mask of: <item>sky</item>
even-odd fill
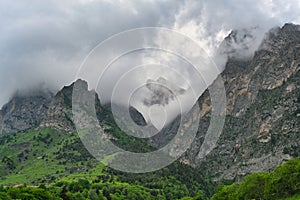
[[[75,1],[67,0],[58,1],[54,0],[26,0],[18,1],[0,0],[0,107],[4,104],[18,91],[25,93],[38,88],[42,90],[48,88],[53,91],[57,91],[65,85],[72,83],[77,77],[79,69],[89,52],[101,42],[115,34],[135,28],[150,27],[165,27],[179,32],[194,40],[198,45],[202,47],[211,58],[215,60],[221,71],[224,66],[225,60],[219,62],[216,53],[223,39],[233,30],[248,28],[259,27],[255,33],[256,42],[254,42],[250,54],[258,48],[260,42],[264,37],[266,31],[275,26],[281,26],[287,22],[300,24],[300,0],[294,0],[229,0],[225,1],[221,0],[163,0],[159,1],[151,0],[137,1],[115,0],[79,0]],[[101,86],[103,99],[107,102],[111,94],[108,88],[121,76],[123,71],[116,65],[107,76]],[[168,73],[154,70],[151,76],[143,76],[142,81],[146,83],[150,81],[156,81],[160,78],[167,78]],[[143,55],[124,58],[120,65],[127,63],[138,63],[133,60],[139,58],[139,62],[143,63],[151,57]],[[127,79],[128,84],[137,80],[138,75]],[[134,38],[122,42],[135,43]],[[205,88],[200,88],[197,95],[200,96]],[[165,43],[172,44],[167,38],[163,38]],[[178,88],[186,86],[183,80]],[[176,66],[180,72],[185,73],[180,67]],[[169,86],[173,78],[169,75]],[[148,66],[147,75],[151,71]]]

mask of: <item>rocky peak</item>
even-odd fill
[[[80,84],[86,92],[88,90],[88,86],[87,82],[80,79],[77,80],[77,81],[73,83],[68,86],[64,86],[60,91],[59,90],[51,102],[46,116],[40,125],[42,127],[49,127],[54,128],[58,130],[62,130],[67,132],[71,132],[75,131],[75,127],[73,123],[72,116],[72,97],[74,84]]]
[[[300,25],[296,25],[291,23],[287,23],[282,27],[282,31],[286,32],[287,33],[291,36],[290,34],[294,35],[295,36],[294,37],[298,36],[296,35],[300,33],[298,33],[300,30]],[[293,34],[297,34],[295,35]]]
[[[50,127],[59,130],[70,132],[76,130],[72,121],[72,97],[73,87],[75,83],[70,84],[72,85],[65,86],[59,91],[54,95],[47,90],[43,91],[38,90],[34,90],[27,93],[23,93],[17,92],[14,96],[0,111],[0,133],[10,133],[22,131],[30,128],[37,127]],[[87,82],[79,79],[75,82],[80,84],[84,90],[88,90]],[[98,110],[100,105],[97,95],[96,94],[96,99]]]
[[[264,37],[264,29],[263,29],[259,27],[251,27],[253,28],[246,29],[232,30],[231,32],[224,40],[221,44],[218,53],[228,58],[228,59],[245,60],[250,60],[253,56],[254,51],[258,48],[260,44]]]
[[[39,91],[25,95],[18,93],[15,94],[8,103],[4,105],[0,111],[0,133],[4,134],[12,132],[17,132],[31,128],[39,125],[46,115],[49,105],[53,96],[53,94],[49,92],[43,92]]]

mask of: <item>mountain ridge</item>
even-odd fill
[[[261,170],[269,170],[274,168],[285,160],[295,156],[295,152],[299,147],[300,142],[297,138],[298,109],[299,87],[299,72],[300,32],[299,25],[286,24],[281,28],[275,28],[269,31],[267,39],[262,42],[261,46],[254,54],[252,59],[242,60],[237,60],[229,56],[225,69],[220,76],[224,79],[227,95],[227,113],[225,126],[217,147],[203,160],[197,161],[196,157],[209,123],[211,108],[208,90],[197,100],[201,108],[201,121],[196,139],[189,150],[180,160],[185,163],[206,172],[217,179],[232,179],[243,176],[249,173]],[[72,119],[72,85],[66,86],[51,98],[33,99],[31,103],[26,97],[20,103],[16,96],[0,110],[1,133],[19,132],[34,127],[38,128],[49,127],[67,132],[74,132],[75,128]],[[168,128],[162,131],[161,138],[147,142],[157,148],[165,143],[172,135],[178,124],[175,120]],[[291,138],[282,137],[286,144],[277,139],[274,141],[274,135],[280,136],[280,128],[284,132],[292,131]],[[291,119],[295,125],[284,130],[285,122],[289,112],[296,113]],[[105,109],[101,105],[96,93],[95,95],[98,115],[101,119]],[[32,110],[37,116],[26,115],[26,110]],[[144,122],[141,116],[137,116],[138,121],[143,124]],[[284,105],[284,99],[290,105]],[[262,103],[268,98],[267,104]],[[164,142],[158,144],[159,139]],[[87,86],[86,81],[78,80],[83,82]],[[12,126],[3,126],[8,123]],[[271,95],[279,95],[275,98]],[[109,111],[105,115],[110,116]],[[15,123],[18,119],[21,123]],[[286,141],[292,141],[291,145]],[[260,108],[266,109],[261,112]],[[280,123],[280,119],[285,120]],[[231,34],[229,38],[235,35]]]

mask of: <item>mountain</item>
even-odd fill
[[[161,147],[170,141],[176,133],[180,122],[180,116],[163,129],[155,136],[148,139],[140,139],[128,136],[117,126],[110,109],[111,105],[101,106],[98,96],[94,91],[88,91],[87,81],[80,80],[68,86],[64,87],[54,95],[49,92],[38,92],[25,95],[17,94],[0,110],[0,160],[0,173],[3,184],[15,184],[24,183],[36,185],[42,183],[48,184],[64,178],[75,180],[77,176],[88,176],[93,173],[106,180],[102,182],[112,187],[114,180],[120,185],[130,183],[144,189],[152,194],[159,192],[163,193],[169,190],[168,182],[172,182],[184,191],[182,194],[176,193],[173,197],[196,196],[198,189],[205,196],[211,196],[215,184],[210,182],[211,177],[217,182],[228,180],[240,180],[249,173],[272,170],[277,166],[294,157],[300,157],[300,71],[300,26],[286,23],[283,27],[270,30],[257,51],[252,55],[248,55],[242,59],[237,59],[238,53],[247,52],[251,45],[252,32],[245,30],[232,32],[224,41],[222,45],[228,51],[222,51],[229,59],[220,77],[224,80],[227,100],[225,126],[215,148],[203,159],[199,159],[198,154],[208,128],[211,116],[211,102],[208,90],[197,101],[201,109],[199,128],[195,139],[186,153],[174,164],[157,172],[149,173],[142,175],[124,174],[107,168],[97,162],[84,147],[78,136],[72,118],[72,93],[74,84],[79,83],[85,91],[95,96],[95,108],[98,119],[104,130],[106,135],[113,143],[126,150],[134,152],[149,152]],[[133,107],[129,107],[129,114],[138,126],[145,126],[146,122],[141,113]],[[243,51],[234,51],[233,46],[241,43]],[[148,81],[148,85],[156,92],[155,81]],[[148,185],[145,180],[149,180],[159,185]],[[99,178],[94,177],[89,180],[97,182]],[[156,82],[163,82],[166,80],[158,79]],[[118,178],[105,179],[106,176]]]
[[[73,122],[72,105],[72,96],[74,84],[79,84],[83,85],[85,92],[86,90],[87,92],[88,88],[87,82],[80,79],[68,86],[65,86],[59,91],[57,93],[53,98],[49,106],[49,108],[43,120],[39,126],[42,127],[48,127],[53,128],[57,130],[61,130],[67,132],[74,132],[76,129]],[[96,99],[96,104],[95,104],[97,112],[101,110],[100,102],[96,94],[94,94]]]
[[[114,143],[123,149],[134,152],[147,152],[155,150],[143,141],[123,133],[118,127],[113,119],[111,111],[106,106],[102,107],[96,93],[88,90],[87,82],[78,79],[74,84],[66,86],[55,95],[47,98],[48,109],[40,115],[41,120],[31,125],[30,120],[16,132],[4,133],[0,135],[0,185],[6,185],[5,189],[0,186],[0,199],[33,199],[37,196],[41,199],[83,199],[82,195],[89,199],[125,199],[131,195],[131,199],[178,199],[189,196],[207,197],[212,195],[214,184],[200,172],[196,172],[189,166],[176,162],[165,168],[157,171],[140,174],[124,173],[110,168],[95,159],[85,147],[80,139],[72,121],[72,91],[75,84],[79,84],[85,92],[95,96],[96,104],[96,113],[107,137]],[[39,100],[39,93],[36,97],[27,98],[25,105],[44,104],[44,99]],[[130,112],[139,120],[143,121],[141,114],[132,107]],[[15,96],[8,105],[12,104],[19,97]],[[14,118],[9,112],[5,112],[7,117]],[[34,186],[26,189],[23,184]],[[101,161],[105,162],[110,158],[106,157]],[[48,191],[41,191],[46,186]],[[18,112],[17,108],[12,111]],[[37,191],[32,191],[38,187]],[[24,197],[22,193],[27,193]],[[23,110],[32,108],[28,107]]]
[[[53,94],[50,92],[39,91],[37,92],[25,95],[21,94],[17,94],[5,105],[4,105],[0,111],[0,134],[13,133],[25,130],[34,127],[38,126],[44,119],[47,113]]]
[[[0,111],[0,129],[2,134],[9,133],[14,133],[26,130],[32,128],[45,128],[49,127],[54,129],[63,131],[68,132],[74,132],[75,128],[74,124],[72,120],[72,99],[73,87],[75,83],[70,84],[72,85],[65,86],[59,91],[54,95],[49,91],[38,91],[25,95],[17,93],[11,99],[8,103],[4,105]],[[101,107],[99,99],[95,93],[97,112],[101,112]],[[87,91],[87,82],[79,79],[75,82],[79,82],[85,85]]]
[[[261,171],[267,171],[273,169],[281,163],[293,157],[299,157],[300,141],[299,137],[300,129],[300,55],[300,26],[290,24],[286,24],[281,28],[276,28],[272,29],[255,54],[252,59],[242,60],[238,60],[230,57],[221,76],[224,81],[227,99],[227,106],[226,119],[224,129],[215,149],[203,160],[197,160],[197,154],[200,148],[201,141],[206,131],[209,124],[211,106],[209,93],[207,92],[202,95],[199,100],[203,116],[200,122],[200,126],[197,137],[185,157],[192,165],[196,166],[201,170],[207,172],[217,180],[226,179],[232,179],[242,177],[249,173]],[[232,37],[236,34],[232,34],[227,37]]]

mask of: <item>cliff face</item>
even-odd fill
[[[55,96],[50,92],[39,91],[35,92],[31,95],[26,95],[26,96],[17,94],[5,105],[4,105],[0,111],[0,133],[14,133],[22,131],[31,128],[45,127],[49,127],[66,132],[71,132],[76,130],[72,121],[72,98],[73,84],[63,87]],[[82,81],[86,86],[87,89],[87,82]],[[97,105],[99,108],[99,101]]]
[[[0,133],[14,133],[18,132],[23,131],[30,128],[48,127],[54,129],[65,132],[73,132],[76,130],[72,119],[72,99],[73,87],[75,83],[70,84],[72,85],[65,86],[59,91],[54,96],[52,93],[40,91],[35,93],[31,95],[24,96],[16,94],[0,111]],[[97,114],[101,121],[101,115],[106,116],[102,113],[102,108],[97,94],[92,91],[91,92],[95,94],[95,103]],[[75,81],[80,82],[83,86],[86,91],[88,90],[88,86],[86,81],[80,80]]]
[[[21,95],[17,95],[13,98],[5,105],[4,105],[0,111],[0,134],[15,132],[28,129],[39,125],[46,115],[52,96],[52,94],[39,92],[38,94],[28,95],[27,96]]]
[[[40,125],[42,127],[50,127],[55,129],[62,130],[67,132],[71,132],[75,130],[74,125],[72,121],[72,97],[73,83],[72,85],[63,87],[63,89],[61,90],[55,95],[50,104],[46,115],[42,121]]]
[[[224,71],[221,75],[225,84],[227,99],[227,115],[224,129],[217,146],[204,160],[195,160],[209,122],[211,107],[208,91],[199,99],[199,103],[202,107],[200,127],[197,138],[190,150],[185,157],[190,163],[218,178],[232,179],[255,171],[265,171],[273,168],[285,160],[291,157],[299,156],[300,144],[300,43],[300,27],[292,24],[287,24],[281,28],[272,29],[269,33],[269,37],[262,44],[260,49],[255,54],[253,59],[245,61],[230,59],[228,62]]]
[[[95,107],[96,113],[100,122],[102,119],[102,117],[107,118],[107,116],[103,112],[101,104],[100,106],[100,101],[97,94],[93,91],[88,91],[88,86],[87,82],[80,79],[77,80],[77,81],[68,86],[63,87],[54,97],[51,102],[49,106],[49,108],[46,115],[43,120],[39,126],[42,127],[50,127],[50,128],[66,132],[72,132],[76,131],[76,128],[73,121],[72,104],[72,97],[74,84],[79,84],[83,87],[83,92],[88,92],[92,95],[95,95]]]

